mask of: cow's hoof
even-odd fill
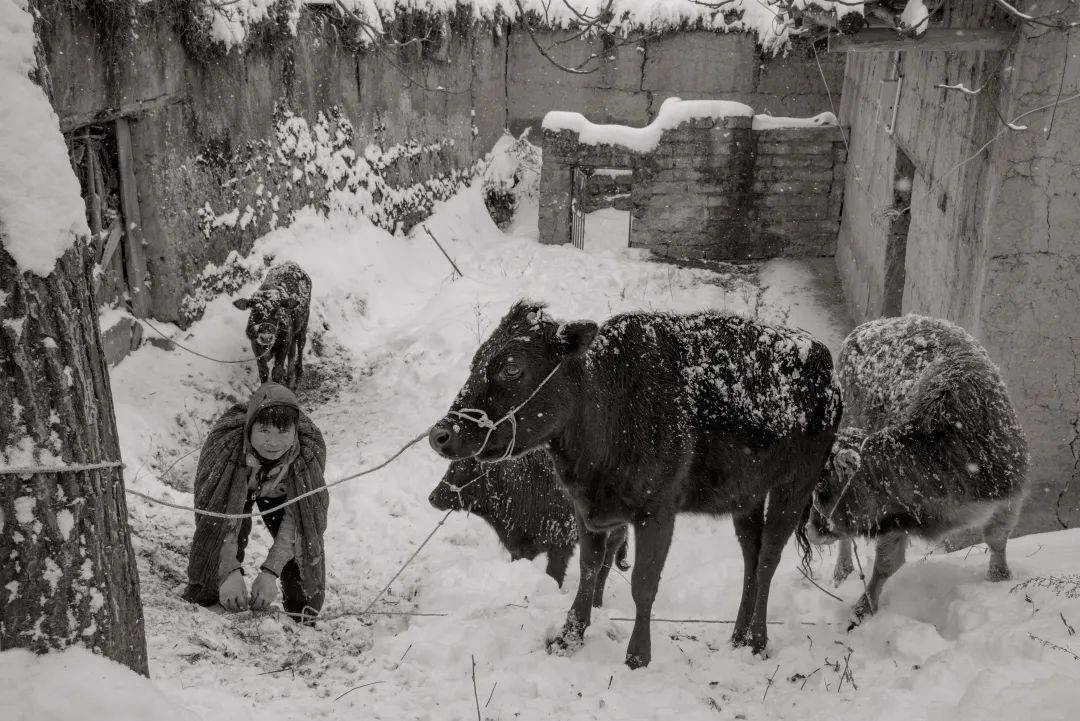
[[[854,607],[849,618],[849,624],[846,632],[850,632],[860,625],[865,619],[873,614],[875,610],[868,598],[864,595]]]
[[[647,667],[651,660],[650,656],[647,654],[641,654],[628,652],[626,655],[625,664],[632,670]]]
[[[999,567],[990,566],[987,571],[986,579],[991,582],[998,582],[1011,580],[1012,576],[1010,571],[1007,566]]]
[[[854,570],[853,565],[849,562],[845,563],[839,562],[835,565],[832,581],[834,588],[838,588]]]
[[[547,654],[562,656],[570,656],[577,652],[584,644],[583,637],[584,629],[577,624],[573,624],[567,623],[562,630],[554,637],[548,640],[547,645]]]

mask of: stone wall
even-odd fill
[[[135,8],[129,26],[107,27],[107,21],[71,4],[42,4],[41,38],[52,82],[52,102],[65,128],[119,113],[129,116],[152,297],[151,315],[162,320],[188,320],[201,310],[202,276],[208,264],[219,265],[234,251],[245,254],[257,237],[282,224],[301,206],[324,204],[335,183],[300,150],[289,146],[297,132],[347,127],[348,148],[355,156],[354,173],[366,173],[395,196],[385,201],[383,225],[406,224],[425,212],[432,198],[455,191],[469,168],[492,146],[505,127],[505,37],[479,24],[452,36],[439,50],[404,48],[382,51],[355,51],[344,45],[340,28],[323,12],[304,11],[295,39],[284,38],[213,57],[195,56],[165,8]],[[450,92],[434,92],[418,85],[447,88]]]
[[[540,241],[546,243],[570,242],[572,181],[575,168],[632,168],[631,202],[632,224],[630,247],[646,248],[663,257],[692,261],[730,261],[787,256],[833,256],[841,208],[845,153],[838,127],[753,129],[751,117],[697,118],[663,132],[656,149],[644,154],[616,146],[582,144],[574,131],[544,132],[544,156],[541,176]]]
[[[599,39],[580,38],[552,48],[552,56],[565,64],[576,65],[595,52],[601,59],[595,72],[577,75],[562,72],[541,56],[527,34],[519,31],[510,35],[507,58],[507,112],[510,130],[516,135],[529,126],[538,132],[544,115],[551,110],[577,111],[595,122],[637,126],[648,125],[665,99],[674,96],[687,100],[721,98],[742,102],[762,113],[778,116],[810,116],[839,106],[844,64],[843,57],[824,53],[816,61],[811,47],[797,42],[785,56],[763,56],[750,35],[690,31],[648,38],[604,52]],[[543,45],[570,37],[570,32],[537,34]]]
[[[1065,107],[1052,111],[1060,87],[1075,88],[1080,81],[1080,63],[1063,32],[1025,29],[1007,53],[903,53],[899,67],[904,77],[893,134],[887,134],[880,99],[881,81],[892,73],[890,54],[850,55],[846,68],[842,120],[851,130],[843,217],[836,258],[851,313],[860,322],[885,313],[889,288],[899,284],[899,310],[952,319],[976,335],[1002,369],[1028,437],[1031,454],[1031,491],[1018,532],[1045,530],[1080,524],[1080,314],[1080,251],[1076,205],[1080,180],[1072,170],[1080,164],[1080,119]],[[897,210],[910,215],[902,266],[889,270],[889,234]],[[909,210],[898,207],[894,178],[899,159],[914,164]],[[970,26],[987,21],[989,4],[974,2],[953,9],[953,25]],[[1022,120],[1029,130],[1008,132],[998,120],[996,107],[1009,119],[1045,105]],[[1036,2],[1024,10],[1039,17],[1063,8],[1064,2]],[[936,87],[958,82],[987,89],[973,96]]]

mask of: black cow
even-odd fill
[[[823,542],[860,535],[877,538],[877,550],[869,586],[852,613],[852,625],[876,610],[883,584],[904,562],[909,533],[932,540],[965,528],[979,528],[991,552],[987,577],[995,581],[1010,578],[1004,550],[1026,493],[1027,443],[999,372],[978,342],[959,327],[942,320],[915,315],[871,321],[855,328],[841,346],[838,375],[843,388],[844,422],[816,491],[807,531],[812,541]]]
[[[546,445],[575,507],[581,541],[579,588],[562,631],[549,645],[551,652],[577,647],[589,622],[594,585],[602,565],[606,532],[623,524],[634,523],[635,558],[631,584],[637,617],[627,650],[627,664],[633,668],[647,665],[651,658],[649,619],[678,511],[732,515],[744,558],[743,594],[731,641],[763,652],[767,643],[766,618],[769,587],[783,548],[797,527],[829,453],[840,414],[840,392],[834,381],[829,350],[805,333],[719,313],[684,314],[634,313],[616,316],[599,327],[591,321],[556,322],[539,305],[522,301],[514,306],[474,356],[470,377],[446,416],[431,429],[428,441],[444,457],[494,460]]]
[[[294,389],[303,374],[303,353],[306,342],[312,284],[309,276],[295,262],[285,262],[270,268],[258,290],[249,298],[237,298],[233,303],[239,310],[250,310],[246,333],[257,360],[260,382],[264,383],[269,379]],[[272,354],[274,361],[273,373],[269,373],[268,358]]]
[[[483,465],[473,459],[452,462],[443,478],[428,497],[431,505],[440,510],[464,510],[476,514],[490,525],[513,560],[523,558],[531,560],[541,553],[547,553],[546,573],[562,586],[567,566],[578,541],[572,505],[559,487],[551,460],[542,450],[515,459]],[[601,606],[606,578],[613,562],[624,572],[629,566],[626,562],[626,528],[622,526],[612,531],[607,539],[605,560],[597,582],[592,605]]]

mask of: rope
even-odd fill
[[[402,455],[408,449],[427,436],[427,432],[420,434],[383,462],[375,466],[336,480],[319,488],[310,490],[266,511],[232,514],[205,510],[156,498],[141,492],[130,489],[124,489],[129,494],[139,497],[156,504],[180,510],[190,511],[200,515],[232,520],[255,518],[275,512],[310,496],[320,493],[345,482],[377,471],[385,467]]]
[[[222,360],[208,356],[183,345],[171,338],[147,320],[144,318],[136,318],[139,322],[147,326],[174,345],[196,356],[215,362],[225,364],[230,364],[243,363],[260,360],[266,356],[272,351],[272,347],[268,349],[260,355],[242,359],[234,360]]]
[[[485,411],[481,409],[468,408],[452,411],[448,414],[474,423],[479,427],[487,430],[484,441],[479,449],[469,457],[476,457],[485,449],[492,435],[502,423],[507,421],[511,422],[512,435],[510,443],[505,451],[497,461],[503,461],[512,457],[516,445],[517,423],[516,414],[539,392],[561,367],[561,360],[537,386],[523,402],[512,408],[496,422],[492,422]]]
[[[124,467],[123,461],[104,461],[95,463],[44,466],[22,467],[0,467],[0,475],[13,475],[26,476],[47,473],[55,473],[78,472],[109,468]]]

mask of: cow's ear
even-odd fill
[[[251,304],[250,299],[244,298],[239,298],[233,301],[233,305],[237,308],[241,310],[246,310],[250,308]]]
[[[292,297],[288,297],[281,300],[281,306],[289,310],[296,308],[300,302],[296,298]]]
[[[580,357],[585,355],[598,330],[597,324],[591,321],[573,321],[561,325],[556,332],[556,340],[559,345],[559,351],[563,356],[572,357]]]

